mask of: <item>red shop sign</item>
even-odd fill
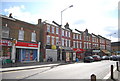
[[[0,45],[5,46],[12,46],[12,42],[9,40],[1,40],[0,43]]]
[[[31,43],[21,42],[17,42],[16,46],[29,47],[33,47],[38,48],[38,44]]]

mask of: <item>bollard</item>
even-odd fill
[[[92,74],[91,77],[91,81],[96,81],[96,75]]]
[[[111,79],[115,79],[113,77],[113,65],[111,65]]]
[[[117,71],[119,71],[118,61],[117,63],[116,61]]]

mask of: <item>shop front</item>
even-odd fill
[[[12,47],[12,41],[10,40],[1,40],[0,46],[1,44],[2,46],[2,55],[1,53],[0,58],[5,59],[11,59],[11,55]]]
[[[73,52],[72,48],[68,47],[64,47],[62,50],[62,60],[66,62],[71,62],[76,60],[74,58],[76,57],[75,54],[73,58]]]
[[[102,50],[102,56],[107,55],[107,56],[111,55],[110,51],[106,50]]]
[[[76,58],[78,58],[80,60],[84,58],[84,54],[85,50],[83,49],[77,48],[73,48],[73,50],[76,54]]]
[[[38,43],[33,43],[21,42],[17,42],[15,45],[15,52],[16,50],[15,54],[14,58],[15,56],[15,62],[34,62],[38,61],[39,63],[39,59],[40,53],[39,55],[40,51],[39,52],[40,48],[40,43],[36,44]]]
[[[59,60],[58,59],[58,57],[57,59],[58,55],[57,52],[58,54],[56,45],[46,45],[46,49],[45,52],[46,50],[45,55],[46,53],[45,57],[45,61],[49,62],[53,62],[54,60],[54,62]]]

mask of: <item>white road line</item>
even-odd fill
[[[109,79],[111,75],[111,71],[103,78],[104,79]],[[114,73],[117,68],[116,66],[113,70]]]

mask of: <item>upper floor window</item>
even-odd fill
[[[73,39],[75,39],[75,34],[73,34]]]
[[[52,26],[52,33],[55,33],[55,27]]]
[[[50,25],[47,25],[47,32],[50,32]]]
[[[6,27],[2,27],[2,38],[9,38],[9,29],[6,25]]]
[[[24,31],[22,27],[20,31],[19,29],[19,33],[18,40],[24,40]]]
[[[66,38],[68,36],[67,32],[68,34],[68,31],[66,31],[65,35],[66,33]]]
[[[59,34],[59,28],[56,27],[56,34]]]
[[[54,36],[52,36],[52,45],[54,45]]]
[[[64,30],[62,30],[62,36],[64,36]]]
[[[81,35],[80,33],[79,37],[80,41],[82,39]]]
[[[76,34],[76,39],[78,39],[78,34]]]
[[[56,37],[56,45],[60,44],[59,43],[59,39],[60,38]]]
[[[68,32],[68,37],[70,37],[70,32]]]
[[[64,46],[64,38],[62,38],[62,46]]]
[[[51,36],[47,35],[47,44],[50,44],[50,37]]]
[[[31,40],[32,42],[36,42],[36,35],[35,30],[33,33],[32,31],[32,35]]]

